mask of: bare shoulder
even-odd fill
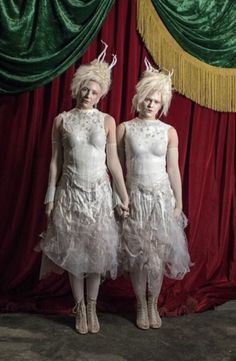
[[[105,114],[104,118],[104,122],[106,125],[113,124],[111,125],[116,125],[115,119],[110,115],[109,114]]]
[[[104,127],[107,133],[110,131],[115,131],[116,127],[116,123],[114,118],[110,115],[109,114],[105,114],[104,119]]]
[[[169,137],[178,137],[178,135],[176,129],[172,126],[170,126],[168,130],[168,133]]]
[[[120,123],[117,127],[117,131],[121,133],[123,132],[124,134],[125,130],[125,122]]]
[[[118,143],[120,141],[124,138],[125,134],[125,125],[124,123],[120,123],[117,128],[116,131]]]
[[[178,147],[178,135],[176,130],[173,126],[170,126],[169,130],[168,128],[168,143],[169,147]]]
[[[54,119],[53,124],[54,128],[59,129],[61,127],[62,121],[63,119],[61,114],[57,115]]]

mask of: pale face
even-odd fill
[[[101,88],[99,84],[97,82],[93,81],[88,81],[80,88],[77,99],[77,107],[81,109],[92,109],[94,105],[95,105],[99,102],[101,95]]]
[[[161,93],[157,91],[156,91],[152,93],[149,93],[147,97],[145,98],[143,102],[140,103],[140,109],[139,116],[146,119],[155,119],[155,118],[162,107],[162,104]]]

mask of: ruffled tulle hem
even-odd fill
[[[120,257],[120,261],[124,271],[133,272],[136,270],[145,270],[147,274],[149,282],[149,289],[155,290],[160,282],[160,278],[163,274],[169,278],[178,279],[182,279],[190,270],[191,262],[188,250],[186,236],[184,230],[187,224],[187,219],[183,212],[177,220],[174,216],[173,194],[168,183],[161,187],[153,191],[136,188],[130,192],[130,217],[124,220],[122,227],[122,243]]]
[[[99,238],[94,239],[86,237],[84,238],[80,236],[79,242],[73,242],[73,247],[70,239],[70,246],[66,248],[63,241],[60,236],[57,235],[57,239],[54,237],[50,237],[50,242],[48,242],[47,238],[51,234],[47,233],[42,239],[39,245],[40,248],[47,257],[42,259],[40,275],[41,278],[52,272],[60,274],[65,270],[79,278],[83,273],[98,273],[104,276],[109,273],[111,278],[115,279],[117,275],[117,257],[118,239],[113,236],[106,240]],[[59,245],[61,242],[61,248]]]
[[[112,279],[116,278],[117,272],[117,253],[119,244],[118,235],[118,228],[113,214],[111,189],[109,180],[107,179],[89,192],[74,185],[71,187],[71,180],[66,178],[62,181],[63,186],[59,191],[57,195],[56,202],[51,221],[46,232],[42,234],[42,238],[39,247],[47,257],[42,259],[41,271],[40,272],[41,278],[52,272],[60,273],[61,269],[69,272],[79,278],[86,273],[98,273],[104,276],[109,272]]]

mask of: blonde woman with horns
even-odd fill
[[[145,58],[146,70],[136,87],[136,93],[133,99],[133,107],[137,112],[138,116],[131,120],[122,123],[118,126],[117,133],[118,150],[122,166],[127,170],[126,184],[130,200],[130,216],[123,221],[122,258],[122,265],[125,272],[129,272],[137,302],[137,325],[140,329],[159,328],[162,322],[157,309],[157,303],[162,284],[163,275],[176,279],[182,279],[189,269],[191,263],[187,247],[186,237],[183,229],[186,225],[186,218],[182,212],[182,202],[181,181],[178,163],[178,138],[176,130],[171,126],[160,120],[160,116],[167,114],[171,102],[172,94],[171,76],[169,72],[160,71],[152,67]]]
[[[128,197],[116,148],[116,128],[115,121],[110,115],[103,113],[96,108],[99,100],[107,94],[111,83],[111,68],[116,64],[116,55],[110,65],[104,61],[107,46],[104,42],[105,48],[99,57],[90,63],[79,67],[73,78],[71,87],[72,97],[76,99],[76,106],[71,110],[60,114],[55,118],[52,131],[52,156],[50,166],[48,189],[45,197],[46,211],[49,221],[48,228],[39,244],[43,254],[41,269],[41,278],[52,271],[60,273],[64,270],[68,272],[73,295],[76,303],[74,310],[76,317],[75,327],[78,333],[82,334],[99,332],[100,327],[96,312],[96,303],[101,277],[109,272],[111,277],[116,279],[117,269],[117,259],[118,237],[117,226],[114,218],[111,188],[106,163],[112,176],[113,181],[122,201],[121,210],[128,211]],[[85,302],[85,283],[86,289],[87,302]]]

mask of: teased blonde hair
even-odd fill
[[[169,107],[171,102],[172,96],[172,88],[171,77],[173,73],[168,72],[160,71],[152,67],[148,60],[145,58],[146,69],[143,74],[142,77],[136,86],[136,93],[132,100],[132,104],[134,109],[139,112],[140,110],[140,105],[148,95],[153,93],[157,91],[161,94],[162,104],[162,110],[161,114],[167,115]]]
[[[81,87],[88,81],[95,81],[100,85],[101,89],[101,96],[105,96],[108,92],[111,84],[111,70],[115,65],[117,61],[116,55],[112,55],[113,59],[110,65],[104,61],[106,54],[107,44],[102,41],[105,46],[102,52],[97,59],[95,59],[88,64],[84,64],[80,66],[75,73],[72,80],[71,86],[72,98],[77,98],[78,93]]]

